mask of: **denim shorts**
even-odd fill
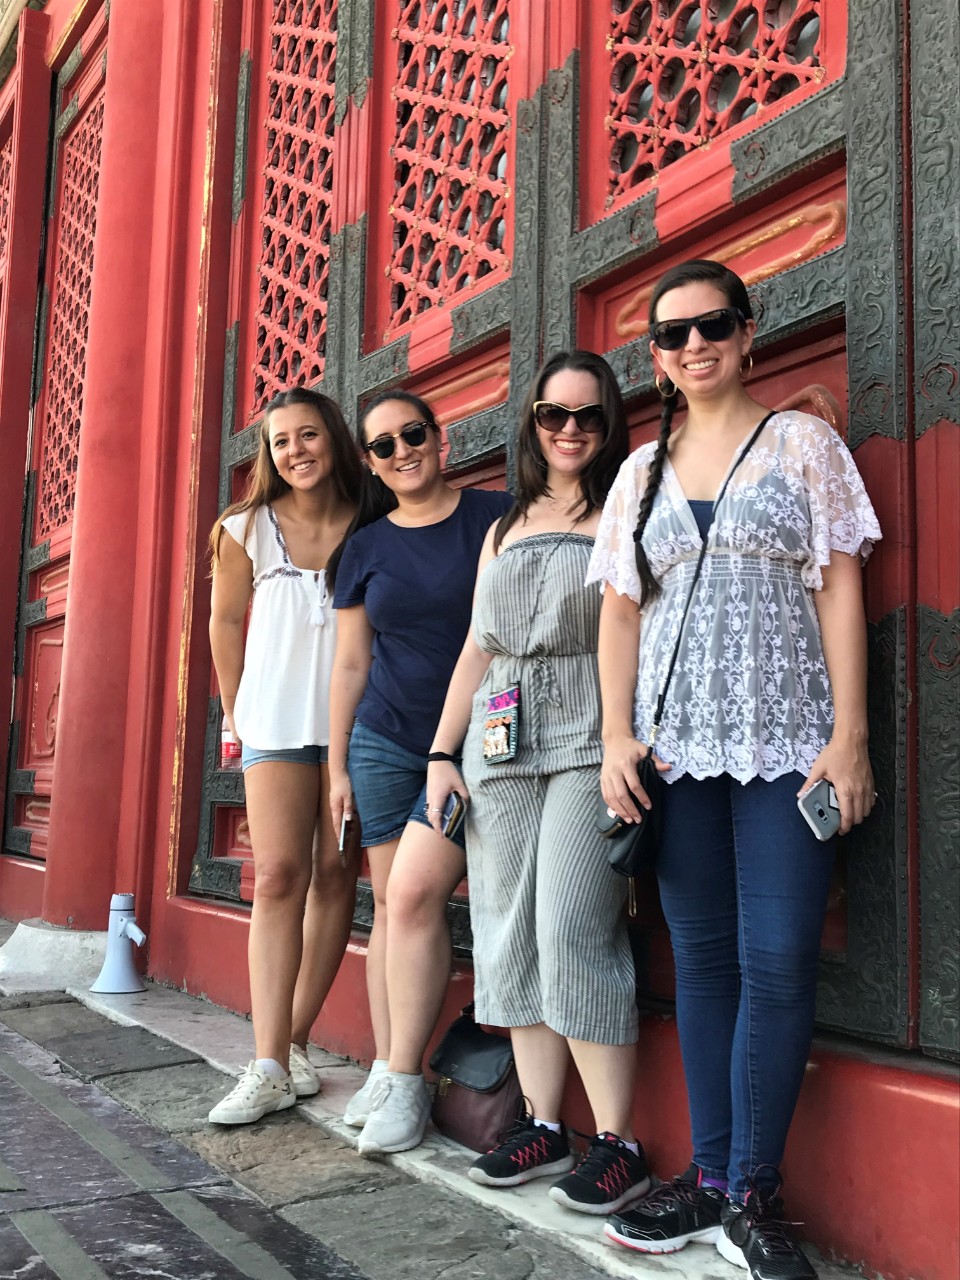
[[[348,769],[362,829],[362,841],[365,848],[398,840],[409,820],[430,826],[425,813],[427,759],[410,751],[356,721],[352,730],[348,752]],[[462,825],[451,841],[461,849],[465,847]]]
[[[254,764],[264,762],[277,762],[316,765],[328,762],[328,747],[324,745],[309,745],[288,749],[256,749],[243,742],[241,753],[241,767],[244,772]]]

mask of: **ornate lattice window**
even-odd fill
[[[2,280],[6,264],[9,229],[9,218],[12,182],[12,135],[0,149],[0,284]]]
[[[334,83],[337,37],[337,0],[272,0],[266,50],[266,96],[262,125],[266,133],[259,265],[259,295],[255,318],[254,389],[251,417],[255,417],[280,388],[317,382],[324,370],[327,313],[327,295],[334,158]]]
[[[63,144],[59,165],[61,175],[57,209],[55,260],[49,315],[42,444],[37,495],[36,540],[44,539],[68,522],[73,514],[84,384],[104,109],[104,98],[102,90],[71,129]]]
[[[399,19],[393,35],[398,49],[396,82],[391,95],[395,103],[395,140],[392,148],[393,186],[389,210],[393,244],[386,270],[391,285],[390,314],[385,337],[443,299],[507,269],[506,242],[509,192],[506,134],[510,60],[508,0],[398,0]]]
[[[695,148],[814,81],[822,81],[820,15],[820,0],[612,0],[608,47],[612,64],[608,124],[611,145],[608,196],[611,202]]]

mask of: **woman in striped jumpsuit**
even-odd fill
[[[473,1163],[469,1176],[484,1185],[511,1187],[538,1177],[562,1175],[549,1194],[568,1208],[601,1215],[639,1199],[650,1186],[644,1156],[630,1129],[636,1034],[635,981],[625,922],[625,881],[612,872],[594,823],[602,755],[597,651],[600,593],[584,583],[600,509],[627,446],[625,412],[616,379],[606,362],[591,352],[558,353],[540,371],[522,414],[517,447],[517,502],[490,531],[481,555],[471,632],[455,670],[429,759],[427,807],[435,826],[449,792],[469,790],[467,846],[478,1022],[509,1027],[521,1086],[530,1109],[503,1143]],[[559,1117],[569,1057],[580,1071],[598,1132],[588,1155],[576,1168]],[[513,757],[492,759],[485,732],[489,700],[519,684],[519,732]],[[463,778],[450,760],[463,741]]]

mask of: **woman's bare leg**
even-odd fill
[[[610,1045],[570,1040],[569,1047],[582,1080],[593,1114],[597,1133],[610,1132],[629,1142],[633,1141],[632,1119],[637,1051],[636,1044]]]
[[[369,1005],[377,1059],[388,1059],[390,1050],[390,1021],[386,977],[386,959],[388,928],[387,903],[387,884],[399,842],[398,840],[367,849],[374,901],[374,918],[368,942],[366,974]]]
[[[409,822],[400,840],[389,879],[387,898],[390,925],[386,951],[387,992],[389,999],[390,1033],[389,1071],[413,1075],[421,1072],[423,1052],[436,1024],[449,981],[452,958],[449,930],[445,913],[447,900],[466,872],[466,857],[459,847],[420,822]]]
[[[320,764],[320,792],[313,846],[313,865],[303,920],[303,950],[293,998],[291,1041],[305,1048],[309,1034],[338,972],[351,931],[356,895],[356,883],[359,866],[359,848],[355,841],[348,842],[342,865],[338,845],[339,834],[333,829],[328,806],[329,777],[326,764]]]
[[[257,1058],[275,1060],[287,1068],[291,1033],[291,1012],[302,952],[304,908],[311,871],[312,848],[321,778],[317,766],[271,761],[254,764],[245,773],[246,806],[255,870],[255,888],[248,943],[248,958],[252,1016]]]
[[[543,1023],[536,1025],[510,1029],[515,1062],[522,1092],[528,1102],[530,1114],[540,1121],[557,1124],[560,1120],[560,1110],[570,1055],[567,1041]]]

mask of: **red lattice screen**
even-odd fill
[[[73,512],[84,383],[105,96],[100,92],[71,130],[63,146],[59,162],[61,177],[57,209],[56,244],[49,315],[43,424],[40,449],[35,540],[39,542],[70,521]]]
[[[337,0],[273,0],[266,47],[266,92],[263,124],[266,134],[256,330],[253,371],[254,393],[250,417],[256,417],[276,391],[293,385],[312,384],[320,378],[324,366],[334,153],[334,81],[336,54]]]
[[[822,81],[820,16],[821,0],[654,0],[612,0],[608,48],[612,65],[610,84],[610,161],[608,204],[696,147],[814,81]]]
[[[393,187],[389,213],[393,230],[391,255],[385,270],[391,284],[391,312],[384,338],[435,304],[509,267],[505,251],[508,200],[506,132],[510,60],[508,0],[397,0],[399,19],[392,38],[398,43],[397,78],[391,96],[396,101]]]
[[[13,144],[12,135],[0,149],[0,282],[2,282],[6,262],[8,238],[8,228],[12,181],[12,150]]]

